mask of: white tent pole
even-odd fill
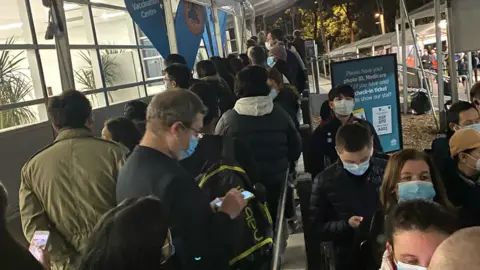
[[[405,0],[400,0],[401,21],[402,41],[402,60],[403,82],[403,101],[404,103],[403,110],[406,115],[408,112],[408,101],[409,97],[408,88],[408,83],[407,62],[407,53],[406,26],[406,16],[405,12],[402,12],[403,6],[403,1]]]
[[[173,54],[178,53],[177,39],[176,38],[175,25],[173,11],[171,0],[163,0],[163,4],[165,15],[166,24],[169,43],[170,49],[170,53]]]
[[[397,55],[401,54],[400,53],[400,40],[399,25],[400,24],[396,23],[395,28],[396,32],[397,46],[396,45],[397,49]]]
[[[446,130],[446,114],[444,106],[445,102],[444,100],[443,65],[443,51],[442,38],[441,40],[442,35],[441,26],[440,24],[442,19],[441,16],[441,0],[434,0],[435,10],[435,25],[436,35],[437,57],[438,68],[437,73],[438,95],[438,103],[440,114],[440,130]]]
[[[446,3],[446,11],[447,33],[448,54],[449,60],[450,68],[451,88],[452,86],[451,93],[452,103],[455,103],[459,101],[458,90],[458,86],[457,65],[455,59],[455,55],[456,51],[453,32],[453,20],[449,20],[452,18],[452,14],[451,1],[447,0]]]

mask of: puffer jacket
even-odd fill
[[[50,230],[49,245],[48,250],[51,257],[52,269],[72,269],[75,259],[84,247],[100,217],[106,212],[117,205],[116,198],[116,180],[120,169],[123,165],[129,150],[120,144],[95,138],[88,129],[65,129],[59,133],[54,143],[48,146],[33,156],[24,166],[22,170],[19,194],[19,205],[23,230],[27,240],[31,239],[35,231],[42,230]]]
[[[359,265],[360,244],[368,238],[371,220],[377,210],[380,206],[379,193],[379,189],[381,185],[387,161],[383,159],[372,158],[370,167],[366,173],[362,176],[354,176],[344,169],[342,162],[337,162],[318,175],[313,182],[310,206],[310,224],[312,233],[316,243],[325,242],[333,242],[336,264],[338,270],[349,269],[357,269],[353,266]],[[363,220],[359,228],[354,229],[349,226],[348,221],[353,216],[362,216]]]
[[[297,160],[301,153],[302,145],[300,136],[293,122],[288,114],[280,107],[274,105],[271,96],[261,96],[259,97],[252,97],[242,98],[237,101],[233,110],[226,112],[219,121],[216,127],[216,134],[230,136],[242,140],[250,146],[253,155],[258,164],[260,176],[263,183],[268,186],[272,184],[280,183],[285,180],[285,174],[290,163]]]

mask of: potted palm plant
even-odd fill
[[[0,105],[3,105],[17,103],[24,101],[32,93],[33,88],[29,78],[21,72],[21,63],[26,59],[23,56],[23,51],[19,52],[18,53],[10,50],[2,50],[0,53]],[[35,120],[35,114],[27,107],[22,107],[9,110],[0,111],[0,129],[2,129],[14,126],[31,123]],[[14,36],[6,40],[5,44],[10,45],[15,43],[16,39]]]

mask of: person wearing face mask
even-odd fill
[[[382,261],[382,256],[386,258],[390,255],[385,250],[384,220],[386,215],[401,202],[419,199],[435,202],[449,209],[455,209],[448,199],[442,181],[433,164],[425,153],[414,149],[406,149],[394,154],[390,159],[386,168],[382,184],[380,188],[380,199],[382,206],[380,210],[376,213],[372,222],[370,230],[374,261],[378,270]],[[385,260],[382,269],[387,269],[385,265]]]
[[[190,174],[182,168],[178,161],[190,155],[198,143],[203,125],[203,121],[206,111],[202,101],[193,93],[189,91],[166,91],[154,97],[150,103],[147,112],[147,123],[145,135],[140,143],[131,154],[124,167],[118,176],[116,197],[118,204],[126,199],[152,195],[158,197],[167,211],[167,216],[175,245],[179,269],[228,269],[228,261],[232,256],[233,243],[230,242],[233,224],[232,220],[239,216],[246,204],[240,192],[234,189],[227,193],[220,208],[214,208],[199,188]]]
[[[452,234],[459,229],[455,212],[434,202],[422,200],[410,200],[401,203],[392,209],[391,213],[387,216],[385,229],[387,245],[388,255],[385,259],[385,263],[380,270],[427,270],[437,247]]]
[[[357,269],[362,260],[359,249],[362,242],[367,239],[371,219],[380,205],[379,192],[386,165],[386,160],[372,157],[373,149],[372,135],[369,129],[358,123],[351,123],[341,127],[336,134],[336,147],[340,160],[325,170],[316,177],[313,182],[310,204],[310,225],[312,237],[308,244],[314,250],[318,249],[320,242],[333,242],[335,262],[337,270]]]
[[[313,176],[317,175],[330,165],[336,162],[338,158],[337,152],[335,148],[336,142],[335,140],[337,132],[342,125],[355,122],[359,123],[366,127],[370,131],[373,136],[373,142],[375,154],[383,152],[378,136],[372,124],[365,120],[354,117],[352,113],[355,107],[354,98],[355,100],[355,91],[350,85],[341,85],[333,88],[328,95],[328,101],[333,113],[332,118],[325,124],[316,128],[312,135],[312,146],[310,156],[311,157],[310,172]]]
[[[286,54],[286,50],[282,43],[277,43],[269,52],[269,56],[267,59],[267,64],[269,67],[277,69],[283,76],[287,80],[283,79],[284,83],[295,85],[294,82],[294,78],[288,68],[286,64],[287,55]]]
[[[293,86],[284,83],[281,73],[277,69],[273,68],[267,69],[268,75],[268,79],[267,83],[271,90],[270,95],[273,99],[274,103],[279,105],[289,114],[297,129],[299,128],[298,114],[300,106],[299,105],[299,95],[297,90]]]
[[[101,216],[116,205],[115,197],[116,179],[129,151],[126,147],[117,143],[96,138],[93,134],[93,117],[92,108],[89,100],[83,93],[71,90],[63,92],[61,95],[50,98],[48,105],[48,115],[54,129],[58,134],[54,142],[38,152],[27,161],[22,169],[19,193],[19,207],[23,230],[26,239],[29,243],[36,231],[50,231],[48,249],[54,269],[70,269]]]
[[[467,128],[457,131],[450,140],[450,152],[453,159],[454,163],[446,169],[444,177],[447,194],[450,201],[456,206],[461,208],[466,217],[468,223],[465,225],[476,226],[480,225],[480,185],[479,181],[480,173],[480,132],[474,129]]]

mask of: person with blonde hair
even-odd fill
[[[456,232],[440,244],[436,250],[432,258],[428,269],[433,270],[443,270],[476,269],[480,268],[480,227],[471,227]]]

